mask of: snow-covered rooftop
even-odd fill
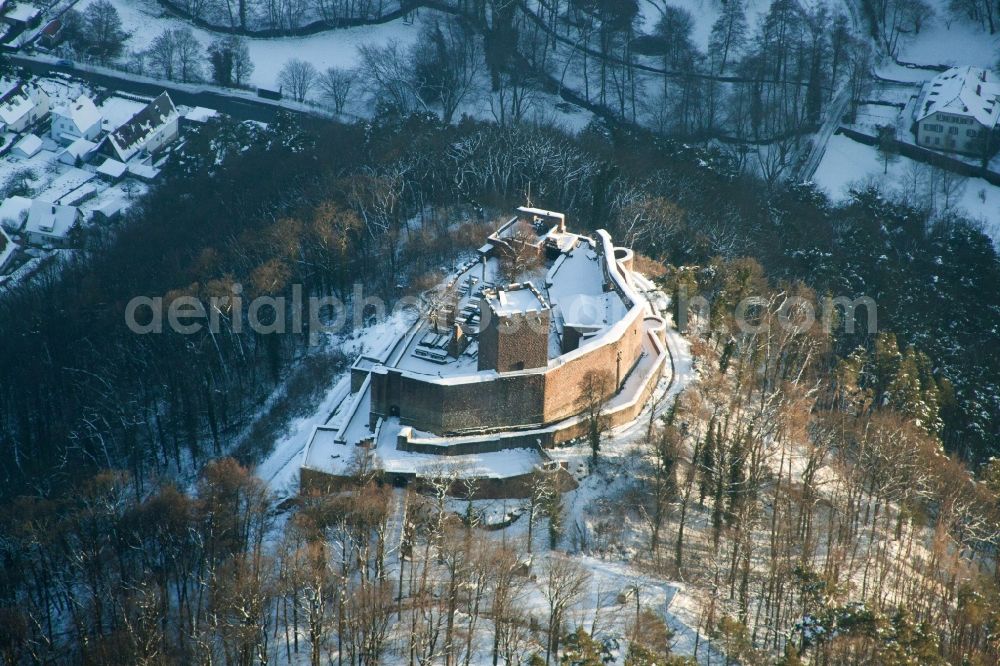
[[[41,12],[40,8],[32,4],[24,2],[18,2],[12,9],[4,14],[4,18],[13,21],[27,23]]]
[[[213,109],[198,106],[190,109],[184,116],[185,119],[192,122],[204,123],[214,117],[218,116],[218,112]]]
[[[84,138],[78,138],[65,148],[63,152],[67,154],[74,159],[86,156],[97,148],[97,144]]]
[[[532,312],[538,312],[548,309],[548,305],[535,288],[530,281],[522,284],[513,284],[497,290],[485,298],[494,313],[503,316],[508,316]]]
[[[96,174],[90,171],[75,167],[68,167],[44,189],[37,197],[46,201],[57,201],[85,183],[95,178]]]
[[[148,139],[158,130],[178,117],[178,112],[167,92],[163,92],[156,98],[126,122],[111,133],[107,138],[121,159],[127,161],[143,147]]]
[[[938,112],[962,116],[971,117],[984,126],[992,128],[1000,117],[1000,83],[992,72],[981,67],[952,67],[933,78],[925,87],[915,111],[917,122]]]
[[[549,346],[549,363],[557,363],[562,355],[562,338],[565,325],[577,328],[585,342],[596,340],[625,318],[631,307],[615,289],[606,288],[605,262],[601,260],[595,239],[563,231],[555,226],[539,235],[545,246],[540,252],[548,256],[546,268],[534,269],[514,283],[506,284],[501,276],[499,256],[494,252],[483,261],[469,261],[447,287],[446,301],[453,297],[454,319],[468,336],[475,338],[479,332],[481,302],[501,317],[552,309]],[[383,362],[386,367],[426,376],[436,377],[440,381],[485,381],[495,376],[495,370],[478,370],[478,346],[475,340],[456,357],[450,345],[453,330],[441,322],[418,322]],[[501,227],[501,233],[514,227],[513,220]]]
[[[99,110],[102,116],[102,126],[109,131],[113,131],[128,121],[145,107],[146,103],[117,95],[112,95],[104,100],[100,105]]]
[[[124,175],[128,167],[123,163],[112,158],[108,158],[95,170],[98,174],[107,176],[114,179],[118,179]]]
[[[88,129],[101,122],[102,116],[91,98],[85,94],[81,94],[77,99],[68,104],[55,107],[51,112],[55,115],[59,115],[69,119],[73,124],[78,134],[82,134]]]
[[[42,148],[43,142],[38,136],[29,133],[22,138],[14,147],[15,150],[28,157],[30,157],[38,153]]]
[[[389,418],[379,426],[377,433],[365,432],[374,445],[373,452],[379,468],[389,473],[412,474],[423,476],[452,471],[459,477],[492,478],[508,478],[530,473],[544,461],[535,449],[520,448],[486,453],[444,456],[400,450],[397,446],[397,438],[402,434],[422,434],[400,424],[398,418]],[[307,467],[335,474],[346,474],[354,456],[363,451],[352,444],[348,444],[339,438],[335,429],[327,427],[319,427],[314,432],[305,450],[303,464]]]
[[[25,85],[19,82],[0,98],[0,120],[9,125],[17,122],[34,109],[36,105],[36,97],[42,93],[30,89]]]
[[[55,238],[64,238],[76,223],[78,210],[75,206],[65,206],[37,199],[32,202],[29,212],[25,232],[41,234]]]

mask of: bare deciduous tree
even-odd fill
[[[558,655],[563,622],[567,613],[581,598],[585,592],[590,581],[590,574],[578,561],[559,553],[551,553],[539,579],[539,584],[548,606],[548,639],[546,647],[546,664],[559,661]]]
[[[329,67],[318,77],[317,84],[323,95],[333,106],[335,112],[339,114],[343,112],[352,88],[357,80],[357,73],[353,70],[337,67]]]
[[[317,82],[317,71],[311,63],[298,58],[293,58],[286,62],[279,73],[278,80],[283,89],[296,101],[303,103]]]

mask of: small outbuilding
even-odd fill
[[[43,149],[43,140],[36,135],[29,133],[22,138],[13,146],[12,151],[15,155],[25,158],[31,158]]]

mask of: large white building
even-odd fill
[[[992,72],[981,68],[968,66],[952,68],[943,72],[927,83],[922,90],[914,110],[916,141],[919,146],[941,150],[979,156],[990,153],[997,145],[992,136],[1000,119],[1000,82]]]

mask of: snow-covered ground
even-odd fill
[[[914,190],[922,196],[930,195],[919,182],[925,182],[929,166],[899,155],[890,160],[887,170],[877,150],[841,135],[837,135],[831,138],[822,161],[813,178],[814,182],[836,201],[847,198],[849,188],[875,183],[886,192],[911,196]],[[964,180],[954,198],[954,206],[970,218],[981,220],[985,231],[993,240],[995,245],[1000,246],[1000,189],[980,178],[970,178]],[[935,197],[935,207],[939,209],[946,203],[939,192]]]
[[[254,67],[251,84],[260,87],[277,87],[278,74],[288,59],[297,58],[311,62],[320,72],[331,66],[354,67],[358,61],[357,48],[361,45],[382,46],[393,42],[404,48],[415,40],[418,31],[410,24],[401,19],[381,25],[330,31],[299,38],[246,39]],[[133,52],[145,51],[155,38],[167,29],[189,27],[203,47],[207,47],[219,36],[166,14],[154,0],[111,0],[121,16],[124,30],[130,34],[126,47]],[[81,12],[96,0],[82,0],[75,8]],[[207,61],[202,66],[208,69]]]
[[[345,400],[350,394],[350,374],[348,370],[329,389],[313,414],[297,419],[291,423],[268,457],[256,467],[255,474],[267,482],[275,493],[282,497],[289,497],[298,492],[297,484],[298,472],[302,462],[302,455],[315,426],[338,422],[344,417]],[[376,354],[384,350],[409,328],[413,322],[412,315],[405,312],[399,312],[373,326],[336,336],[331,342],[352,359],[363,353]]]
[[[1000,42],[1000,36],[992,35],[977,24],[965,19],[953,19],[953,13],[948,9],[946,0],[931,0],[930,4],[935,7],[936,14],[926,26],[921,29],[920,33],[904,38],[899,49],[898,57],[901,61],[924,65],[944,65],[955,66],[970,65],[991,68],[996,64],[997,47]]]

